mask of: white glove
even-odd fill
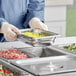
[[[34,29],[39,29],[44,30],[48,30],[47,24],[46,26],[43,22],[41,22],[39,18],[32,18],[29,23],[30,27]]]
[[[11,24],[7,23],[8,22],[3,22],[2,25],[1,29],[1,33],[3,33],[5,38],[7,41],[11,41],[16,40],[17,36],[17,34],[20,34],[20,30]]]

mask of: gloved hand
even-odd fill
[[[17,34],[20,34],[20,30],[11,24],[7,23],[8,22],[3,22],[2,25],[1,29],[1,33],[3,33],[5,38],[7,41],[11,41],[16,40],[17,36]]]
[[[48,30],[47,24],[46,26],[43,22],[41,22],[39,18],[32,18],[29,23],[30,27],[34,29],[39,29],[44,30]]]

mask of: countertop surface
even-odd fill
[[[20,48],[29,47],[33,47],[20,41],[15,41],[13,42],[4,42],[0,43],[0,49],[5,48]]]
[[[62,37],[60,38],[56,38],[55,43],[54,41],[53,45],[57,45],[66,44],[76,43],[76,37]]]
[[[0,49],[3,48],[7,48],[5,47],[10,48],[10,47],[13,48],[17,48],[28,47],[32,47],[32,46],[27,44],[20,41],[16,41],[12,42],[6,42],[0,43]],[[76,43],[76,37],[59,37],[61,38],[56,38],[54,43],[51,45],[60,45],[65,44]]]

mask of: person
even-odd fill
[[[17,35],[21,33],[20,30],[21,29],[29,28],[38,29],[47,30],[47,26],[43,23],[44,21],[44,11],[45,1],[43,0],[0,0],[0,42],[9,41],[11,41],[16,40],[17,36]]]

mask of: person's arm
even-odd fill
[[[44,22],[44,7],[45,7],[45,0],[29,0],[29,4],[28,4],[28,13],[27,13],[27,16],[24,25],[28,25],[29,24],[29,26],[33,28],[41,27],[42,28],[43,26],[45,27],[45,25],[42,22]],[[41,26],[42,26],[42,27]]]

